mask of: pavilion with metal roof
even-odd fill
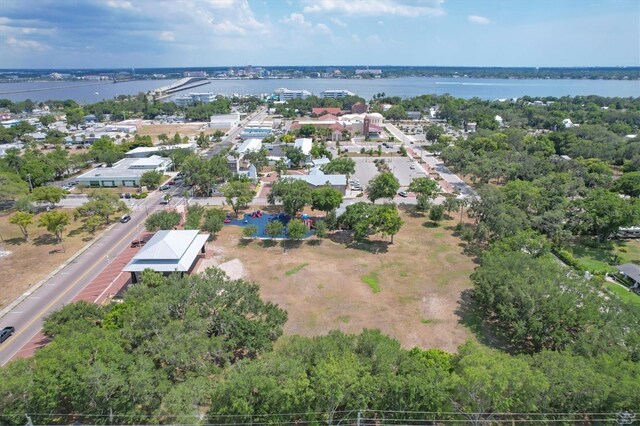
[[[123,272],[130,272],[132,276],[132,282],[138,282],[139,274],[147,268],[166,275],[174,272],[185,273],[191,273],[195,266],[200,255],[205,256],[205,246],[210,234],[201,234],[196,230],[164,230],[157,232],[123,269]]]

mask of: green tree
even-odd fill
[[[454,358],[453,365],[454,373],[452,377],[453,393],[452,397],[454,409],[464,415],[472,425],[481,425],[491,420],[495,412],[510,412],[527,413],[535,411],[540,403],[540,394],[548,389],[549,385],[544,376],[539,371],[531,369],[524,359],[516,358],[487,349],[481,348],[476,343],[468,343],[460,347],[458,356]]]
[[[47,127],[51,124],[53,124],[56,120],[55,116],[54,116],[51,114],[46,114],[39,117],[39,121],[43,126]]]
[[[297,219],[291,219],[287,225],[287,238],[295,240],[300,240],[304,238],[309,230],[305,224],[301,220]]]
[[[279,178],[280,177],[288,170],[286,169],[288,169],[286,161],[282,159],[278,159],[275,163],[274,168],[274,172],[275,170]]]
[[[409,187],[409,191],[413,192],[419,195],[424,196],[427,200],[432,201],[437,195],[440,189],[438,183],[434,180],[430,178],[426,177],[413,178]]]
[[[339,190],[335,189],[328,183],[323,186],[312,191],[311,196],[311,205],[312,209],[322,211],[327,213],[338,208],[342,202],[343,196]]]
[[[267,160],[268,151],[265,147],[260,149],[261,150],[251,151],[245,154],[243,158],[255,167],[258,174],[262,169],[268,165],[268,158]]]
[[[328,235],[328,227],[325,221],[321,220],[319,220],[315,222],[315,233],[318,238],[326,238]]]
[[[142,174],[140,178],[140,186],[145,186],[151,189],[157,188],[160,184],[164,176],[165,175],[161,172],[153,170],[150,170]]]
[[[274,239],[282,236],[284,226],[282,222],[278,220],[272,220],[266,224],[265,231],[267,235]]]
[[[62,235],[66,227],[69,223],[69,217],[66,212],[56,211],[50,211],[42,214],[39,219],[39,226],[46,228],[48,232],[54,233],[58,241],[61,242],[62,240]]]
[[[27,227],[33,223],[33,214],[28,212],[23,212],[19,211],[13,215],[9,219],[9,223],[13,224],[19,227],[20,230],[26,242],[29,239]]]
[[[400,230],[404,222],[400,217],[399,213],[394,204],[386,204],[381,206],[377,206],[374,211],[375,213],[371,219],[373,222],[375,231],[382,233],[384,235],[389,235],[391,238],[391,244],[393,244],[393,238]]]
[[[430,207],[429,215],[429,219],[434,222],[438,223],[444,218],[444,214],[445,208],[443,205],[434,205]]]
[[[171,230],[175,228],[180,222],[181,216],[178,212],[172,211],[165,211],[163,210],[149,215],[145,223],[145,227],[147,231],[151,232],[155,232],[159,230]]]
[[[14,200],[29,193],[29,185],[16,174],[9,172],[4,172],[0,171],[0,200]]]
[[[617,231],[620,227],[636,225],[640,219],[640,202],[637,200],[626,200],[621,198],[616,194],[600,188],[589,190],[584,198],[575,200],[570,221],[573,227],[580,233],[597,236],[601,242]]]
[[[184,229],[195,230],[200,229],[203,216],[205,212],[204,207],[197,204],[187,206],[186,221],[185,219]]]
[[[251,184],[247,181],[238,180],[234,180],[225,185],[222,189],[226,201],[232,208],[236,216],[238,215],[238,211],[241,209],[247,208],[249,204],[252,200],[256,192],[251,188]]]
[[[640,172],[636,171],[637,172],[630,172],[622,174],[614,183],[613,188],[616,191],[622,194],[627,195],[631,197],[640,197]]]
[[[88,195],[88,201],[74,210],[74,219],[77,220],[82,218],[89,229],[93,232],[102,225],[110,223],[111,216],[117,213],[127,213],[129,210],[124,201],[120,200],[117,194],[111,192],[107,189],[94,189]]]
[[[273,183],[272,188],[267,197],[269,203],[274,205],[278,200],[282,202],[284,210],[287,214],[293,218],[308,204],[310,204],[312,200],[312,191],[305,181],[290,179],[284,178],[286,179],[280,179]]]
[[[282,147],[286,157],[290,161],[292,168],[298,168],[304,162],[306,157],[301,148],[293,146],[286,146]]]
[[[338,158],[331,159],[331,161],[322,167],[323,171],[328,174],[342,174],[347,175],[347,179],[351,176],[355,174],[355,162],[351,158],[345,157],[336,157]]]
[[[223,227],[224,221],[226,216],[225,212],[221,209],[217,208],[213,208],[206,211],[204,217],[204,221],[202,227],[202,229],[210,233],[215,237],[217,233],[221,231]]]
[[[58,203],[67,195],[67,191],[61,188],[53,186],[39,186],[41,187],[34,188],[30,196],[33,201],[41,203],[49,203],[52,208]]]
[[[369,183],[367,189],[368,198],[375,204],[375,200],[382,198],[393,198],[396,194],[400,186],[398,179],[390,172],[383,172],[374,177]]]
[[[254,225],[244,226],[242,231],[244,239],[245,238],[251,238],[255,236],[258,231],[258,227]]]
[[[15,201],[14,207],[17,211],[22,212],[35,213],[36,210],[35,207],[31,201],[28,197],[24,197]]]
[[[287,134],[282,135],[281,138],[280,138],[283,143],[287,144],[294,143],[295,139],[295,136],[287,133]]]

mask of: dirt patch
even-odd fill
[[[309,336],[322,335],[334,329],[356,334],[366,328],[377,328],[399,340],[404,347],[436,347],[451,351],[473,335],[462,323],[458,310],[462,292],[471,287],[469,277],[474,267],[472,260],[464,254],[459,239],[444,227],[456,222],[445,222],[438,228],[424,228],[424,217],[412,217],[402,214],[406,224],[390,245],[388,239],[373,239],[371,244],[342,244],[343,237],[332,240],[311,240],[296,244],[289,242],[285,254],[280,243],[253,241],[247,244],[238,243],[241,231],[238,227],[225,227],[214,244],[224,249],[226,259],[238,259],[245,267],[245,277],[260,285],[262,297],[281,306],[290,314],[284,333]],[[380,291],[376,293],[362,280],[362,276],[375,276]]]
[[[140,129],[138,133],[141,136],[149,135],[155,143],[158,141],[157,137],[161,134],[165,134],[172,139],[176,132],[180,134],[181,137],[188,136],[196,136],[202,131],[205,135],[213,134],[216,130],[210,128],[204,123],[184,123],[180,124],[167,124],[145,125]]]
[[[71,221],[64,234],[63,244],[58,243],[53,235],[49,234],[46,229],[37,226],[39,214],[34,219],[33,224],[28,227],[31,241],[25,242],[19,229],[16,225],[7,222],[11,214],[3,213],[0,216],[0,251],[7,251],[11,253],[6,256],[0,256],[0,271],[2,271],[0,282],[0,308],[6,306],[33,285],[44,278],[61,264],[72,256],[90,240],[90,236],[80,229],[81,223]]]

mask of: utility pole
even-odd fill
[[[361,426],[361,411],[358,411],[357,414],[357,426]]]

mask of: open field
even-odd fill
[[[640,308],[640,296],[628,290],[617,284],[609,282],[605,282],[605,287],[612,292],[618,296],[624,302],[633,304]]]
[[[34,219],[34,223],[28,227],[30,242],[25,242],[18,226],[8,223],[9,214],[3,212],[0,216],[0,251],[7,251],[11,253],[0,258],[0,269],[1,273],[0,286],[0,308],[4,307],[33,285],[42,279],[74,254],[87,243],[89,235],[79,229],[83,223],[71,221],[64,234],[63,245],[56,242],[55,237],[43,228],[37,226],[38,214]]]
[[[202,130],[206,135],[213,134],[215,130],[208,127],[203,128],[207,123],[177,123],[173,124],[155,124],[142,126],[138,132],[140,136],[150,135],[155,143],[158,141],[157,137],[161,134],[165,134],[171,138],[178,132],[181,137],[188,136],[197,136]]]
[[[312,239],[298,244],[291,243],[285,255],[281,245],[267,241],[253,241],[247,244],[239,243],[241,228],[227,226],[209,246],[220,262],[238,258],[243,262],[246,278],[260,285],[262,297],[283,307],[290,314],[284,333],[310,336],[321,335],[335,329],[355,334],[366,328],[377,328],[399,340],[404,347],[436,347],[451,351],[473,335],[462,323],[469,319],[461,300],[463,291],[471,287],[469,276],[474,267],[472,260],[464,254],[460,242],[445,226],[453,225],[456,221],[446,222],[438,228],[426,227],[424,218],[402,215],[406,223],[391,245],[388,239],[373,238],[369,247],[346,246],[336,241]]]

